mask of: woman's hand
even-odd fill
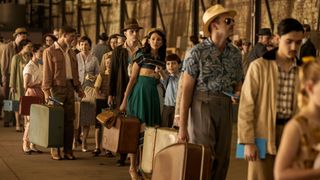
[[[186,127],[179,127],[178,138],[178,142],[181,143],[187,142],[189,141],[189,137],[188,132]]]
[[[120,107],[120,111],[123,111],[121,112],[126,111],[127,102],[125,100],[121,103]]]

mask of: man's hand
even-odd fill
[[[231,100],[233,104],[235,104],[239,103],[240,96],[241,92],[239,91],[237,91],[233,94],[235,95],[231,97]]]
[[[16,91],[15,88],[12,88],[11,86],[10,91],[13,95]]]
[[[108,105],[111,107],[113,104],[114,97],[112,96],[108,96]]]
[[[257,160],[259,156],[258,156],[259,154],[257,146],[254,144],[245,144],[244,148],[244,152],[245,160],[251,161],[255,161]]]

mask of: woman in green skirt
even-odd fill
[[[166,41],[165,34],[162,30],[154,28],[150,30],[148,34],[148,38],[143,49],[141,49],[137,52],[135,60],[133,62],[132,69],[132,73],[124,95],[124,98],[120,107],[121,112],[122,111],[126,110],[127,115],[135,116],[140,120],[141,124],[141,132],[143,132],[145,126],[159,126],[161,122],[160,104],[159,97],[157,89],[157,85],[159,77],[159,71],[165,67],[166,47]],[[136,166],[136,158],[135,154],[129,154],[130,158],[130,167],[129,172],[132,179],[136,179],[138,178]]]

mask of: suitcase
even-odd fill
[[[210,179],[211,166],[212,162],[212,155],[210,149],[202,145],[193,144],[187,143],[179,143],[168,146],[156,154],[154,161],[153,171],[152,176],[152,180],[205,180]]]
[[[152,171],[153,161],[156,154],[157,153],[164,148],[168,146],[177,142],[177,137],[178,131],[172,128],[164,128],[166,127],[160,128],[149,127],[145,129],[144,137],[143,150],[142,154],[141,167],[143,173],[152,173]]]
[[[137,151],[138,145],[138,141],[140,129],[140,121],[135,117],[126,116],[122,115],[119,115],[116,120],[115,124],[113,127],[109,129],[105,128],[103,134],[103,146],[104,148],[113,152],[122,153],[136,153]]]
[[[51,147],[62,147],[64,142],[64,111],[62,106],[44,105],[36,104],[32,104],[30,111],[30,121],[29,138],[31,142],[35,144],[46,148]]]
[[[29,116],[30,114],[30,110],[31,104],[41,104],[41,98],[37,96],[22,96],[21,98],[20,96],[19,112],[20,115],[24,115]]]
[[[3,111],[10,111],[8,112],[12,111],[16,112],[19,111],[19,101],[15,100],[3,100]]]
[[[109,129],[114,126],[114,124],[116,121],[116,119],[120,112],[118,111],[120,110],[112,109],[104,109],[103,111],[96,116],[96,119],[104,126]]]

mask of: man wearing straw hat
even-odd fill
[[[109,91],[108,104],[111,105],[115,104],[116,107],[119,107],[121,105],[127,85],[129,81],[129,76],[131,72],[131,64],[135,54],[139,49],[141,45],[139,41],[139,30],[142,29],[138,23],[137,19],[132,18],[125,21],[124,28],[122,31],[126,37],[126,40],[122,46],[119,46],[113,50],[111,59],[110,70]],[[117,163],[118,166],[124,166],[125,164],[126,154],[121,154],[121,158]]]
[[[212,152],[213,159],[211,175],[213,179],[226,179],[227,172],[229,164],[231,138],[232,130],[232,122],[230,116],[230,108],[231,102],[236,100],[234,97],[230,98],[222,93],[228,92],[239,96],[241,87],[243,75],[241,63],[241,51],[226,40],[233,35],[234,19],[236,12],[233,10],[229,10],[218,4],[207,9],[203,16],[203,29],[204,33],[207,38],[201,43],[193,47],[190,52],[190,56],[185,59],[183,76],[182,95],[180,105],[180,117],[179,142],[189,141],[192,143],[208,145]]]

